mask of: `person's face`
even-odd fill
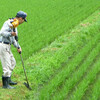
[[[25,20],[25,18],[24,20],[21,16],[19,19],[19,24],[22,24]]]

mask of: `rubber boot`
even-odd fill
[[[9,84],[12,85],[17,85],[17,82],[13,82],[11,79],[11,77],[9,77],[8,81],[9,79]]]
[[[14,89],[15,87],[10,86],[9,83],[9,77],[3,77],[2,75],[2,78],[3,88],[8,89]]]

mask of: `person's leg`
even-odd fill
[[[16,63],[16,61],[11,51],[10,53],[10,57],[11,65],[10,70],[12,75],[12,72],[15,67]],[[9,84],[12,85],[16,85],[17,83],[18,82],[13,82],[11,79],[11,75],[9,78]]]
[[[3,87],[4,88],[12,89],[15,87],[11,87],[9,84],[9,77],[11,76],[11,72],[10,68],[11,66],[10,53],[10,46],[8,45],[2,44],[2,47],[1,46],[0,49],[2,48],[2,51],[1,49],[0,52],[2,52],[1,55],[1,60],[3,71],[2,79]]]

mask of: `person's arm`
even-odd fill
[[[4,37],[7,37],[16,36],[17,33],[12,31],[13,27],[13,24],[9,22],[11,21],[9,20],[4,23],[2,29],[1,27],[0,35]],[[16,24],[15,23],[15,25],[16,25]]]
[[[7,20],[3,25],[3,27],[2,27],[0,32],[1,36],[8,37],[13,35],[10,33],[12,33],[10,28],[7,22]]]
[[[18,41],[15,40],[15,37],[13,37],[13,43],[14,47],[16,47],[18,52],[21,52],[22,51],[20,46],[18,42]]]

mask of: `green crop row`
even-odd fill
[[[93,61],[99,53],[100,48],[100,44],[98,44],[97,47],[92,50],[90,54],[88,54],[88,56],[82,64],[83,65],[80,65],[79,69],[76,69],[78,70],[71,74],[73,75],[67,80],[66,81],[66,82],[60,92],[57,92],[54,96],[52,100],[54,99],[55,100],[59,100],[57,99],[63,100],[65,100],[63,99],[67,97],[70,90],[75,87],[75,86],[79,81],[81,79],[85,72],[89,72],[88,69],[88,67],[93,67],[91,66],[90,66]],[[81,57],[77,58],[80,59],[80,58]]]
[[[57,48],[60,49],[54,54],[48,56],[47,54],[46,56],[40,55],[42,56],[38,55],[35,57],[34,55],[34,57],[39,60],[37,61],[39,62],[35,62],[35,59],[33,63],[33,58],[28,60],[27,63],[28,63],[27,66],[27,72],[29,73],[32,73],[33,75],[34,76],[30,76],[30,74],[29,75],[29,77],[32,77],[31,79],[35,79],[36,83],[38,79],[38,83],[41,83],[43,79],[46,82],[55,71],[53,70],[56,70],[60,68],[62,63],[65,61],[68,61],[66,60],[70,61],[69,57],[71,56],[69,55],[73,55],[73,52],[76,52],[77,53],[80,47],[84,45],[84,43],[86,43],[97,33],[98,29],[99,26],[96,26],[95,23],[92,27],[92,30],[91,28],[85,33],[82,32],[83,30],[81,32],[83,33],[79,34],[73,34],[70,39],[67,39],[67,45],[61,49]],[[94,32],[92,31],[96,30],[96,32]],[[33,64],[36,63],[36,65]],[[41,58],[39,59],[37,58]],[[31,65],[31,67],[29,66]],[[30,70],[29,68],[30,67]]]
[[[96,81],[96,85],[95,83],[94,86],[92,90],[92,94],[89,100],[99,100],[100,98],[100,77],[97,82]],[[100,70],[99,69],[99,71],[100,71]]]
[[[32,31],[31,31],[27,33],[31,35],[26,35],[25,38],[26,38],[25,41],[28,38],[30,38],[30,40],[26,42],[29,43],[29,44],[24,47],[23,48],[24,44],[24,42],[23,44],[21,40],[22,45],[23,49],[29,52],[27,53],[26,53],[22,56],[27,59],[26,57],[29,57],[29,54],[33,54],[31,53],[35,52],[45,46],[49,44],[56,38],[60,35],[64,34],[67,31],[71,28],[72,28],[82,20],[88,16],[98,8],[93,4],[96,2],[93,2],[89,3],[88,2],[85,0],[86,1],[80,1],[76,2],[78,3],[71,1],[69,2],[73,2],[71,6],[69,11],[71,12],[67,13],[68,10],[65,10],[70,6],[67,6],[67,4],[68,3],[63,2],[60,4],[63,5],[63,3],[65,3],[65,5],[61,7],[61,8],[54,5],[54,7],[56,6],[56,8],[56,9],[51,8],[51,10],[49,12],[46,10],[44,15],[41,14],[42,11],[40,9],[40,14],[37,14],[38,16],[36,20],[39,23],[34,24],[33,27],[35,27],[33,31],[35,31],[32,33],[34,33],[32,38],[31,39],[32,34],[31,36]],[[76,3],[76,5],[83,5],[80,7],[81,6],[75,6],[75,4]],[[31,47],[29,51],[28,47]],[[59,13],[60,11],[61,13],[61,14]],[[47,18],[44,17],[48,16],[47,17]],[[92,10],[91,8],[92,5]],[[23,53],[25,52],[24,50]],[[32,44],[31,42],[32,40]],[[86,2],[86,3],[83,2]]]
[[[86,77],[86,78],[83,79],[81,83],[80,83],[76,89],[77,90],[73,92],[75,93],[71,94],[73,95],[70,100],[81,100],[81,99],[84,94],[84,93],[86,90],[88,86],[92,81],[93,83],[93,81],[95,78],[98,72],[100,72],[100,66],[99,68],[100,64],[100,57],[99,60],[98,59],[95,65],[92,69],[88,74]],[[100,51],[100,48],[99,49]],[[95,54],[94,53],[94,55],[95,55]]]
[[[47,97],[48,98],[47,96],[49,95],[49,97],[55,92],[58,86],[60,86],[60,84],[64,81],[66,77],[68,77],[73,70],[75,70],[75,67],[79,65],[82,60],[83,58],[84,60],[84,56],[88,54],[90,50],[95,46],[93,45],[96,45],[98,39],[99,41],[99,33],[96,37],[95,35],[95,38],[88,43],[87,46],[84,47],[80,52],[80,53],[75,56],[70,63],[67,64],[67,68],[66,66],[62,71],[60,71],[56,77],[52,80],[51,79],[51,83],[50,81],[49,84],[43,88],[42,92],[41,90],[41,94],[40,98],[43,99]],[[47,92],[45,94],[45,91],[49,91]]]
[[[93,29],[90,28],[88,32],[89,33],[84,34],[86,33],[79,34],[75,34],[75,37],[73,34],[73,38],[72,36],[69,41],[67,41],[68,44],[64,46],[65,47],[59,49],[58,47],[58,51],[48,56],[48,52],[45,56],[43,55],[39,56],[41,55],[34,56],[34,58],[37,58],[35,59],[34,60],[33,62],[33,56],[32,58],[29,59],[26,64],[27,66],[27,73],[31,73],[34,75],[32,76],[28,76],[32,78],[30,79],[35,79],[36,83],[38,81],[39,84],[43,84],[43,83],[48,81],[49,78],[50,80],[50,76],[51,78],[53,74],[62,67],[62,63],[66,62],[70,62],[70,57],[74,57],[73,54],[74,53],[80,52],[79,51],[82,46],[84,46],[85,42],[87,44],[88,41],[92,39],[95,34],[97,34],[98,30],[98,26],[93,25],[95,26],[92,27]],[[95,31],[95,32],[92,31],[96,30]],[[30,70],[29,68],[30,66]]]

